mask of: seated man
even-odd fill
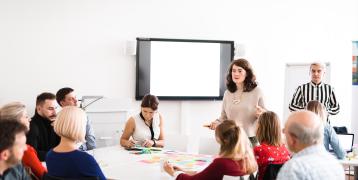
[[[77,106],[77,103],[78,101],[74,93],[74,91],[72,88],[66,87],[57,91],[56,96],[57,103],[62,107],[71,106]],[[94,149],[96,146],[95,137],[93,129],[90,122],[88,118],[87,117],[86,126],[85,142],[78,148],[81,150],[85,151]]]
[[[56,106],[55,95],[51,93],[46,92],[37,96],[36,103],[36,107],[35,114],[32,118],[30,125],[30,130],[27,136],[27,144],[31,145],[37,152],[40,161],[45,161],[45,158],[48,151],[59,144],[61,138],[55,133],[52,125],[56,118]]]
[[[293,180],[299,179],[312,180],[322,179],[329,180],[344,180],[345,176],[343,167],[333,155],[326,151],[322,143],[323,133],[323,126],[318,116],[312,112],[306,111],[299,111],[293,113],[289,116],[284,128],[287,144],[290,150],[295,153],[291,160],[287,161],[280,170],[276,180],[284,180],[288,179]]]
[[[0,121],[0,178],[5,180],[9,179],[24,180],[31,180],[24,168],[20,163],[25,150],[27,149],[26,142],[26,137],[25,135],[27,128],[19,122],[15,120],[11,121]]]

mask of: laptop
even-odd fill
[[[337,134],[339,140],[339,144],[340,143],[342,147],[347,153],[352,152],[353,145],[354,141],[354,134]],[[333,151],[332,147],[330,145],[328,150]]]

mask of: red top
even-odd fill
[[[29,145],[27,145],[27,149],[24,153],[22,160],[24,166],[30,167],[31,171],[38,177],[41,179],[43,176],[47,171],[47,170],[42,164],[38,158],[36,150],[31,146]]]
[[[254,151],[255,157],[257,161],[258,167],[259,165],[258,178],[260,180],[262,180],[267,166],[269,164],[282,164],[286,162],[286,161],[290,159],[290,154],[285,146],[285,145],[278,146],[274,146],[266,144],[267,143],[263,143],[259,145],[255,147],[254,146]]]
[[[187,174],[182,173],[177,176],[177,180],[222,180],[224,175],[235,176],[242,176],[246,175],[244,171],[243,173],[242,166],[242,162],[241,160],[237,161],[227,158],[216,158],[209,166],[202,171],[192,176]]]

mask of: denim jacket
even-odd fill
[[[324,137],[323,142],[326,150],[329,151],[329,146],[330,144],[332,148],[334,152],[338,159],[344,159],[344,158],[346,154],[345,150],[343,149],[341,144],[340,143],[337,135],[333,128],[330,124],[326,123],[324,126]]]

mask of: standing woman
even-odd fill
[[[130,148],[136,145],[147,147],[164,147],[163,123],[163,119],[161,115],[157,110],[158,109],[159,101],[157,97],[153,95],[148,94],[143,97],[141,105],[141,112],[138,114],[129,118],[127,122],[123,133],[120,139],[120,145],[126,148]]]
[[[2,121],[5,120],[16,120],[26,126],[29,131],[30,125],[30,118],[29,118],[27,113],[26,106],[23,104],[19,102],[14,102],[4,105],[0,110],[0,118]],[[42,179],[43,176],[47,171],[38,158],[36,150],[30,145],[27,144],[27,149],[28,150],[24,151],[24,154],[22,158],[22,162],[24,166],[30,168],[32,173],[39,179]]]
[[[227,89],[224,94],[221,114],[220,118],[214,121],[210,125],[210,129],[216,129],[217,126],[224,121],[230,119],[234,120],[246,133],[248,136],[252,145],[254,146],[257,144],[256,133],[257,119],[260,114],[265,111],[263,96],[261,89],[257,86],[256,77],[250,64],[246,59],[239,59],[233,61],[229,67],[228,74],[226,78],[227,82],[226,83]]]

